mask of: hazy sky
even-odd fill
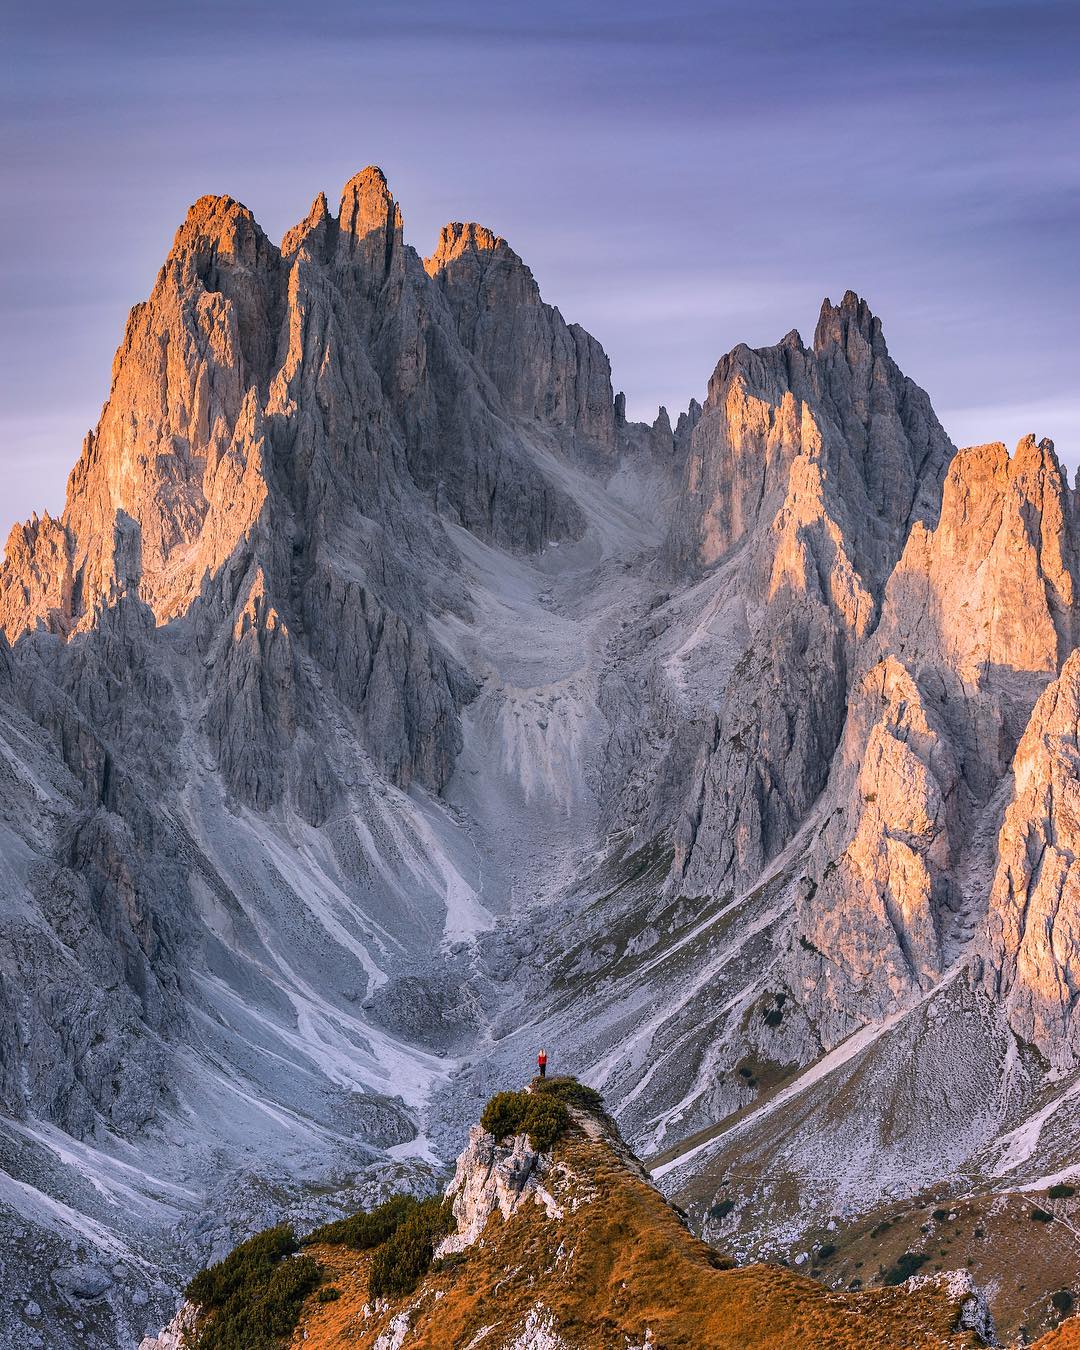
[[[446,219],[476,219],[503,233],[534,270],[545,296],[603,341],[632,415],[651,418],[661,401],[674,413],[702,392],[716,360],[737,341],[766,345],[796,326],[809,340],[822,296],[858,289],[882,318],[893,355],[928,391],[956,442],[1052,435],[1068,463],[1080,461],[1080,230],[1080,0],[818,0],[640,4],[636,0],[484,5],[317,2],[54,3],[5,5],[0,20],[2,145],[0,345],[0,547],[12,520],[62,503],[65,477],[107,391],[111,361],[129,306],[145,296],[190,201],[205,192],[228,192],[245,202],[274,239],[304,214],[319,188],[334,202],[344,180],[369,161],[382,165],[403,208],[408,241],[428,253]]]

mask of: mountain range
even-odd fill
[[[880,322],[854,292],[823,304],[814,335],[723,355],[700,404],[630,423],[600,343],[543,300],[531,272],[506,241],[477,224],[449,224],[426,260],[404,242],[402,213],[379,169],[367,168],[274,245],[238,201],[204,196],[187,213],[148,300],[131,310],[101,417],[70,474],[64,511],[13,528],[0,575],[0,1234],[7,1344],[129,1346],[170,1320],[190,1272],[281,1217],[310,1225],[401,1188],[432,1189],[490,1093],[519,1083],[544,1045],[555,1064],[601,1090],[624,1134],[701,1234],[737,1255],[810,1265],[827,1232],[834,1251],[883,1223],[927,1247],[923,1209],[978,1208],[965,1260],[994,1268],[999,1327],[1035,1334],[1053,1319],[1049,1293],[1080,1281],[1071,1203],[1080,1118],[1080,506],[1049,440],[955,449],[923,392],[891,360]],[[1002,1263],[1001,1220],[1024,1257]]]

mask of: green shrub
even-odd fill
[[[529,1137],[533,1148],[540,1151],[547,1151],[551,1149],[569,1122],[569,1114],[563,1102],[557,1098],[550,1096],[535,1096],[530,1098],[524,1121],[524,1128]]]
[[[929,1256],[925,1253],[906,1251],[901,1255],[893,1266],[882,1275],[882,1282],[887,1285],[898,1285],[902,1283],[915,1273],[929,1260]]]
[[[1070,1198],[1076,1194],[1076,1188],[1072,1185],[1065,1183],[1057,1183],[1050,1187],[1047,1193],[1050,1200]]]
[[[602,1096],[597,1090],[582,1083],[572,1076],[564,1075],[548,1078],[535,1078],[531,1086],[533,1094],[552,1095],[568,1105],[600,1115],[606,1115]]]
[[[453,1227],[454,1222],[451,1204],[439,1198],[429,1198],[418,1203],[413,1211],[396,1230],[373,1254],[370,1274],[369,1295],[372,1299],[401,1296],[411,1293],[420,1279],[431,1269],[434,1250],[440,1239]]]
[[[1054,1222],[1054,1216],[1047,1211],[1038,1207],[1034,1207],[1030,1213],[1030,1219],[1037,1222],[1049,1224]]]
[[[199,1326],[185,1340],[192,1350],[275,1350],[292,1336],[304,1298],[320,1281],[320,1268],[311,1257],[293,1255],[299,1246],[290,1225],[279,1225],[241,1244],[223,1261],[198,1273],[186,1288],[187,1297],[200,1308]]]
[[[820,1247],[817,1253],[817,1259],[820,1261],[827,1261],[837,1250],[835,1244],[827,1242]]]
[[[566,1105],[556,1094],[548,1093],[500,1092],[490,1100],[481,1116],[481,1126],[498,1141],[520,1134],[528,1134],[533,1148],[542,1151],[550,1150],[571,1120]]]
[[[339,1300],[341,1296],[341,1291],[337,1286],[322,1286],[317,1290],[316,1297],[317,1301],[321,1303],[328,1303]]]
[[[368,1250],[385,1242],[414,1211],[419,1203],[413,1195],[396,1194],[369,1212],[361,1212],[325,1225],[315,1230],[304,1239],[305,1245],[320,1243],[345,1246],[358,1250]]]
[[[931,1217],[938,1222],[944,1221],[947,1217],[947,1210],[940,1208],[934,1210]]]
[[[486,1105],[480,1119],[481,1127],[498,1141],[524,1132],[524,1124],[529,1102],[528,1094],[521,1092],[506,1091],[495,1094]]]
[[[723,1220],[728,1215],[735,1209],[735,1202],[729,1198],[712,1204],[709,1210],[709,1217],[715,1221]]]
[[[1074,1296],[1069,1290],[1061,1290],[1051,1295],[1051,1302],[1056,1311],[1063,1315],[1068,1314],[1073,1306],[1074,1302]]]

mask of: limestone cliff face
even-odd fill
[[[452,298],[404,242],[402,216],[380,171],[369,168],[348,181],[333,215],[322,195],[277,248],[240,202],[205,196],[191,207],[147,300],[133,309],[115,359],[109,398],[72,471],[62,517],[38,516],[12,530],[0,573],[0,869],[6,880],[0,927],[0,1133],[21,1158],[43,1146],[35,1131],[65,1131],[76,1141],[138,1139],[144,1164],[177,1118],[182,1153],[205,1151],[199,1177],[234,1171],[280,1105],[327,1164],[364,1168],[383,1145],[411,1138],[410,1108],[442,1065],[424,1050],[369,1027],[367,996],[379,988],[407,1023],[463,979],[441,946],[493,921],[473,892],[479,852],[436,796],[452,777],[464,739],[463,717],[486,671],[470,672],[445,642],[448,630],[474,621],[458,539],[523,560],[580,536],[587,518],[561,480],[594,472],[613,448],[614,407],[603,350],[529,292],[492,291],[492,306],[523,334],[505,390],[483,364],[494,348],[463,342]],[[75,1214],[106,1208],[105,1226],[176,1223],[155,1198],[132,1210],[34,1154],[24,1170]],[[1,1234],[38,1242],[41,1203],[27,1224]],[[86,1331],[86,1344],[117,1344],[119,1324]],[[33,1141],[6,1134],[9,1121],[26,1121]],[[537,333],[514,310],[518,302],[536,310]],[[19,1258],[18,1280],[32,1278],[35,1260]],[[262,1142],[281,1159],[277,1125]],[[162,1175],[187,1166],[161,1155]]]
[[[1012,795],[998,838],[998,863],[989,900],[986,985],[993,997],[1003,1002],[1016,1035],[1035,1046],[1059,1069],[1070,1069],[1080,1062],[1080,1027],[1077,1022],[1080,927],[1080,653],[1071,654],[1058,677],[1040,696],[1015,756]]]
[[[578,325],[567,325],[557,309],[544,303],[532,273],[506,241],[481,225],[455,222],[444,227],[435,253],[424,262],[426,270],[442,289],[456,322],[459,337],[486,372],[511,410],[549,423],[564,436],[569,433],[611,455],[617,436],[609,360],[598,342]]]
[[[798,962],[808,1003],[819,1012],[831,1040],[845,1034],[855,1022],[882,1017],[932,985],[981,928],[987,899],[978,877],[966,878],[964,863],[995,793],[1007,774],[1036,699],[1076,641],[1076,580],[1080,564],[1072,495],[1049,442],[1026,438],[1011,459],[1001,444],[958,452],[948,471],[937,526],[916,525],[885,590],[881,620],[861,659],[863,674],[852,690],[844,738],[833,766],[829,797],[836,807],[813,847],[809,890],[800,909]]]
[[[475,687],[430,637],[423,616],[431,602],[429,577],[451,567],[438,512],[510,547],[532,551],[581,529],[578,509],[535,465],[516,412],[570,421],[561,369],[513,367],[532,382],[535,406],[511,389],[505,402],[458,335],[460,323],[403,239],[401,214],[378,170],[369,168],[346,184],[336,218],[321,197],[278,250],[244,207],[230,198],[204,197],[192,207],[148,301],[133,310],[116,360],[109,401],[72,474],[63,518],[35,520],[13,531],[0,581],[0,621],[11,640],[40,623],[63,636],[96,627],[102,612],[130,591],[147,606],[158,626],[191,614],[208,667],[207,730],[238,796],[262,809],[280,797],[284,784],[283,751],[311,711],[310,673],[297,658],[295,637],[361,719],[368,749],[393,781],[443,785],[459,747],[458,709]],[[529,301],[550,325],[558,313],[541,304],[532,279]],[[585,427],[593,399],[583,382],[579,412]],[[496,294],[500,314],[511,315],[514,297]],[[581,347],[607,369],[595,341]]]
[[[737,348],[716,366],[705,405],[691,430],[684,483],[667,548],[676,566],[729,568],[747,615],[749,641],[698,758],[695,779],[677,831],[675,883],[689,894],[745,885],[789,842],[824,786],[829,763],[839,740],[856,652],[875,624],[882,587],[914,522],[936,516],[937,494],[952,449],[923,392],[900,373],[888,354],[879,322],[850,291],[837,308],[825,301],[811,351],[792,333],[773,349]]]
[[[888,352],[880,323],[862,299],[848,291],[838,307],[825,300],[810,350],[793,331],[774,347],[755,350],[740,345],[720,361],[709,383],[708,396],[691,432],[684,493],[676,511],[670,547],[677,560],[702,566],[714,565],[760,525],[772,522],[789,496],[793,465],[798,458],[813,465],[837,506],[842,502],[850,516],[852,560],[872,586],[885,580],[913,520],[934,518],[940,484],[953,448],[933,413],[927,394],[899,371]],[[767,581],[771,569],[764,563],[758,570],[758,583]]]

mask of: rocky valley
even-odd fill
[[[275,1222],[308,1229],[402,1190],[440,1190],[485,1100],[529,1077],[537,1049],[602,1093],[624,1137],[700,1235],[742,1262],[767,1258],[856,1294],[904,1258],[934,1275],[959,1266],[987,1288],[1003,1339],[1034,1340],[1080,1295],[1080,1022],[1080,504],[1049,440],[956,449],[920,388],[890,358],[881,323],[855,293],[823,304],[814,335],[723,355],[700,404],[630,423],[600,343],[546,302],[508,242],[478,224],[448,224],[426,260],[405,242],[402,213],[379,169],[365,169],[275,244],[231,197],[196,201],[115,356],[109,398],[70,475],[65,510],[13,528],[0,575],[0,1345],[127,1347],[171,1321],[191,1273]]]

